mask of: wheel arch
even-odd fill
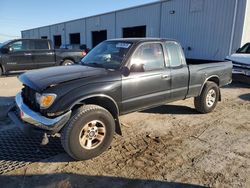
[[[119,120],[119,109],[117,104],[113,98],[107,95],[101,94],[99,95],[93,95],[82,98],[75,103],[71,106],[71,109],[74,110],[85,104],[92,104],[100,106],[104,108],[110,112],[113,117],[115,121],[116,128],[115,130],[117,134],[122,135],[121,128]]]
[[[65,57],[61,60],[60,64],[61,66],[63,62],[67,60],[73,61],[75,64],[75,62],[74,58],[70,57]]]
[[[6,71],[5,68],[1,63],[0,65],[0,69],[2,70],[2,74],[5,74]]]
[[[209,82],[214,82],[218,87],[219,88],[220,84],[220,80],[218,76],[217,75],[213,75],[207,78],[206,79],[203,83],[201,89],[199,93],[200,96],[202,92],[206,83]],[[221,95],[220,88],[219,91],[219,101],[221,101]]]

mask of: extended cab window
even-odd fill
[[[163,50],[161,44],[157,43],[147,43],[149,44],[144,44],[137,49],[133,55],[130,65],[143,65],[144,71],[149,71],[154,70],[163,69],[165,65],[164,58]]]
[[[29,50],[29,41],[27,40],[23,40],[25,41],[17,41],[11,44],[10,45],[9,47],[12,52],[20,51]]]
[[[178,67],[182,65],[182,62],[183,56],[181,48],[178,44],[179,43],[173,42],[166,42],[166,49],[168,54],[169,62],[171,67]]]

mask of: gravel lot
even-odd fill
[[[121,117],[123,134],[123,138],[116,135],[111,146],[103,155],[91,160],[78,162],[73,161],[64,153],[39,162],[35,162],[23,167],[0,176],[1,187],[85,187],[89,186],[94,187],[185,187],[205,186],[220,187],[250,187],[250,181],[249,177],[250,171],[250,85],[234,83],[229,86],[222,89],[222,102],[220,102],[214,112],[205,115],[199,114],[193,109],[193,100],[189,99],[184,101],[180,101],[142,112],[138,112]],[[21,85],[14,76],[4,78],[0,78],[0,104],[10,97],[15,95],[17,91],[21,89]],[[11,123],[7,120],[1,121],[0,126],[13,128]]]

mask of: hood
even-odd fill
[[[97,68],[79,65],[74,65],[72,66],[62,66],[47,68],[29,71],[19,76],[19,80],[24,84],[32,88],[37,91],[41,91],[52,85],[54,85],[74,80],[84,78],[90,77],[99,76],[103,74],[107,74],[107,73],[106,69],[101,68]]]
[[[232,56],[227,56],[227,59],[232,61],[236,63],[240,63],[250,65],[250,54],[235,53],[235,54],[230,55]]]

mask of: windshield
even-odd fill
[[[110,69],[116,69],[120,68],[121,65],[128,52],[132,45],[132,43],[123,41],[106,41],[101,43],[92,50],[89,53],[89,54],[82,59],[81,62],[82,65],[90,66],[99,67]]]
[[[243,53],[250,54],[250,43],[245,44],[243,47],[242,47],[238,49],[236,53]]]

